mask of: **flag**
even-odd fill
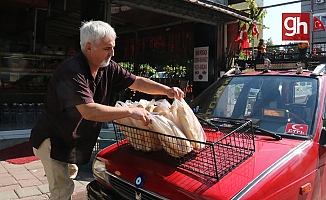
[[[250,52],[249,50],[245,50],[243,49],[248,48],[250,47],[249,42],[248,34],[246,24],[244,24],[240,30],[236,39],[235,42],[240,42],[242,50],[247,54],[251,53]]]
[[[248,39],[247,29],[246,28],[246,24],[244,24],[240,30],[236,39],[235,42],[240,42],[242,43],[246,38]]]
[[[322,21],[318,18],[314,16],[314,25],[313,29],[314,31],[317,30],[324,30],[325,32],[325,27]]]
[[[252,24],[252,36],[257,36],[257,40],[260,34],[258,29],[256,25],[254,24]]]

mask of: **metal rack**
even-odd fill
[[[252,125],[251,121],[230,119],[226,124],[225,121],[214,121],[215,126],[207,125],[203,126],[207,138],[206,142],[202,142],[190,140],[146,130],[120,124],[115,122],[113,123],[117,142],[118,140],[118,147],[122,150],[126,150],[138,155],[166,164],[185,169],[195,173],[218,181],[251,156],[252,156],[255,150],[254,139],[254,135],[252,129]],[[147,138],[150,137],[155,137],[156,135],[171,142],[178,140],[186,140],[190,142],[200,143],[202,148],[197,150],[193,149],[190,153],[184,152],[184,156],[180,157],[176,157],[170,156],[168,152],[163,149],[154,151],[144,151],[148,145],[154,145],[149,142],[154,138]],[[176,149],[179,151],[186,148],[179,147],[175,144]]]

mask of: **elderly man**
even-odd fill
[[[115,107],[109,106],[109,100],[112,93],[121,91],[127,88],[150,94],[161,95],[166,95],[170,98],[175,98],[180,99],[184,97],[183,91],[179,88],[166,86],[142,77],[137,76],[124,69],[111,59],[114,55],[114,51],[116,36],[114,29],[107,23],[100,21],[89,21],[82,24],[80,31],[80,40],[81,52],[77,54],[72,58],[61,63],[54,72],[49,84],[44,103],[44,107],[42,113],[31,132],[30,140],[35,154],[42,162],[48,181],[51,195],[50,199],[70,199],[74,189],[74,184],[70,176],[69,172],[75,170],[69,170],[69,164],[84,164],[88,163],[94,146],[97,140],[103,122],[105,122],[126,117],[130,117],[138,120],[142,120],[145,125],[149,124],[149,113],[143,108],[135,108]]]

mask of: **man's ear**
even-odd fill
[[[86,45],[86,50],[91,50],[92,48],[91,42],[90,44],[89,41]]]

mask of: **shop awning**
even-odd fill
[[[167,0],[163,1],[153,0],[115,0],[111,3],[129,6],[135,8],[166,15],[174,17],[177,17],[181,19],[204,23],[213,25],[222,24],[239,19],[248,22],[252,21],[245,12],[230,8],[224,5],[205,0],[200,1],[194,0]]]

